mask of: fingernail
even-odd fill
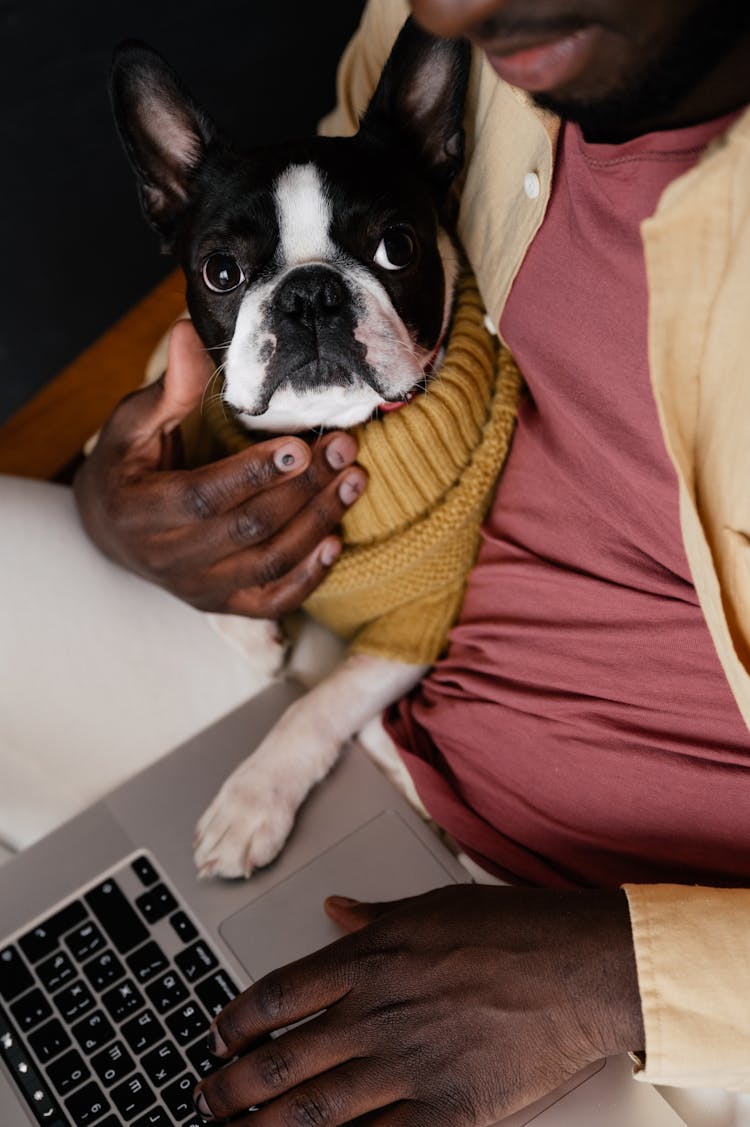
[[[348,908],[356,906],[360,903],[358,900],[344,896],[332,895],[327,898],[327,903],[332,906],[337,907]]]
[[[345,435],[341,435],[333,439],[326,448],[326,456],[329,466],[337,470],[353,462],[356,456],[357,451],[356,444],[353,439]]]
[[[227,1047],[217,1028],[212,1025],[209,1035],[209,1039],[210,1051],[217,1056],[223,1056],[227,1054]]]
[[[330,567],[336,560],[339,556],[341,551],[341,544],[337,541],[326,541],[323,545],[320,551],[320,561],[326,567]]]
[[[350,505],[359,497],[363,490],[364,486],[364,479],[360,473],[355,474],[351,474],[340,484],[338,492],[341,500],[345,505]]]
[[[284,446],[275,451],[274,456],[274,462],[278,470],[282,472],[287,472],[294,468],[301,460],[299,448],[295,446]]]
[[[194,1099],[194,1104],[197,1111],[204,1119],[211,1120],[214,1118],[209,1108],[205,1097],[202,1092],[198,1092]]]

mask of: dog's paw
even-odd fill
[[[195,864],[200,877],[248,878],[254,870],[268,864],[278,855],[292,828],[298,804],[285,785],[279,771],[259,762],[251,760],[244,764],[227,779],[211,804],[198,822],[194,843]]]
[[[235,615],[207,613],[206,617],[212,627],[243,655],[261,684],[260,687],[279,673],[285,661],[287,646],[277,622],[263,619],[252,619]]]

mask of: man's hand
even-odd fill
[[[178,322],[171,335],[167,375],[161,380],[125,398],[101,432],[98,444],[75,478],[75,493],[82,520],[92,539],[109,557],[200,609],[272,619],[298,606],[321,581],[341,549],[334,532],[343,514],[365,487],[365,472],[353,465],[357,443],[345,433],[330,433],[312,448],[298,438],[281,437],[260,443],[210,466],[194,470],[180,468],[179,424],[199,403],[214,370],[190,322]]]
[[[214,1022],[217,1053],[233,1062],[202,1081],[196,1092],[198,1112],[217,1119],[232,1116],[235,1127],[281,1127],[365,1123],[385,1127],[485,1127],[555,1088],[579,1069],[609,1053],[643,1047],[643,1031],[627,902],[621,892],[553,892],[454,885],[413,899],[378,906],[330,898],[326,911],[351,934],[310,957],[268,975],[229,1004]],[[312,1019],[273,1039],[266,1035],[317,1013]]]

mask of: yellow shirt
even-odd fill
[[[750,725],[750,378],[746,327],[750,313],[750,110],[708,149],[695,168],[671,184],[642,231],[649,289],[649,352],[651,380],[665,444],[678,475],[682,534],[695,587],[722,666],[746,724]],[[654,1083],[711,1085],[750,1091],[750,891],[671,886],[628,886],[646,1034],[647,1067],[640,1075]],[[457,228],[489,313],[497,325],[515,275],[545,215],[551,187],[559,120],[535,108],[528,97],[500,80],[481,54],[475,53],[466,116],[468,155]],[[337,108],[321,125],[325,134],[353,133],[408,9],[407,0],[371,0],[340,65]]]

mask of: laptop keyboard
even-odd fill
[[[239,991],[237,986],[147,854],[140,854],[0,950],[0,1055],[37,1122],[48,1127],[201,1127],[205,1123],[193,1108],[192,1092],[199,1079],[222,1065],[207,1049],[207,1033],[211,1018]]]

